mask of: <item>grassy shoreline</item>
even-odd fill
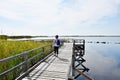
[[[45,45],[50,44],[53,42],[51,41],[44,41],[40,42],[30,41],[14,41],[0,40],[0,60],[4,58],[6,58],[20,53],[26,51],[39,47]]]
[[[19,54],[23,52],[28,51],[32,49],[44,46],[52,43],[52,41],[43,41],[39,42],[31,41],[14,41],[0,40],[0,60],[5,58]],[[1,63],[0,66],[0,73],[1,73],[11,68],[12,68],[17,65],[24,61],[24,55],[23,57],[17,58],[4,63]],[[15,71],[10,73],[6,76],[2,78],[0,78],[0,80],[12,80],[16,78],[19,74],[21,70],[19,69]],[[41,50],[42,49],[35,51],[37,52],[32,52],[29,56],[28,54],[28,58],[32,58],[31,57],[39,54],[40,52],[41,54]],[[44,48],[46,52],[45,51],[45,55],[48,55],[49,53],[47,50],[51,49],[50,48],[49,46]],[[30,61],[29,63],[31,66],[35,64],[33,61]],[[38,61],[40,60],[42,56],[40,56],[35,59]]]

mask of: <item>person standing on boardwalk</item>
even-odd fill
[[[54,42],[53,40],[54,50],[55,56],[58,56],[59,49],[60,43],[60,39],[58,37],[60,36],[56,35],[55,38]]]

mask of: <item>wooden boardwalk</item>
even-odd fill
[[[64,46],[63,46],[59,49],[59,53],[58,57],[57,57],[53,55],[51,56],[43,62],[36,68],[26,77],[23,79],[21,80],[68,80],[68,75],[69,73],[72,60],[72,48],[73,44],[71,43],[65,43]]]

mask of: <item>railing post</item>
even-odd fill
[[[25,71],[27,71],[29,67],[28,66],[28,53],[24,55],[25,63]]]
[[[85,40],[83,40],[83,46],[84,44],[83,48],[84,50],[83,51],[83,55],[85,55]]]
[[[42,47],[42,60],[44,57],[44,47]]]
[[[75,40],[73,40],[73,46],[72,59],[72,76],[75,76],[74,70],[75,66],[75,61],[74,50],[75,44]]]
[[[50,45],[50,52],[52,52],[52,47],[54,46]]]

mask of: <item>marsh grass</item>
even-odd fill
[[[40,42],[30,41],[12,41],[0,40],[0,60],[4,58],[8,58],[7,57],[15,55],[25,51],[27,51],[35,48],[49,44],[51,44],[51,41],[44,41]]]
[[[41,47],[45,45],[51,44],[53,42],[51,41],[43,41],[39,42],[31,41],[12,41],[0,40],[0,59],[6,58],[12,56],[17,55],[15,54],[19,54],[26,51],[36,48]],[[16,58],[15,59],[8,61],[10,62],[7,62],[0,64],[0,73],[1,73],[19,64],[24,61],[24,56],[20,56],[22,57]],[[16,76],[20,73],[21,73],[22,70],[24,70],[24,68],[20,69],[15,69],[17,70],[8,74],[8,75],[1,79],[0,80],[10,80],[15,79]],[[29,63],[29,67],[33,66],[35,64],[40,60],[41,60],[42,55],[40,55],[36,57],[36,60],[30,59],[32,60],[27,63]],[[41,51],[42,53],[42,49],[38,50],[34,51],[36,52],[31,52],[28,56],[28,58],[30,58],[34,56],[34,55],[38,55]],[[45,53],[44,57],[48,55],[50,52],[50,46],[46,47],[45,48]]]

